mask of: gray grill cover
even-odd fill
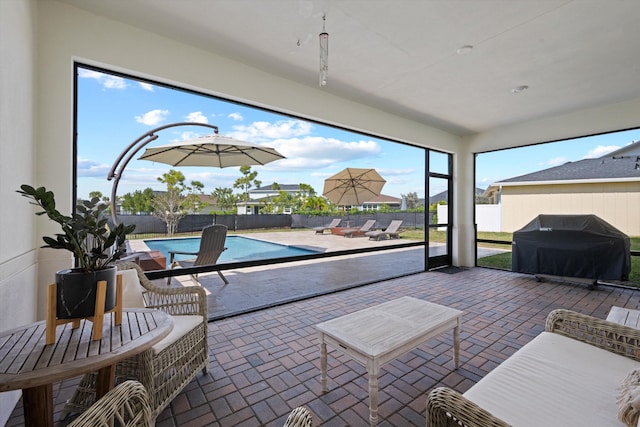
[[[535,274],[543,274],[566,277],[585,278],[597,280],[627,280],[631,269],[630,254],[630,241],[629,237],[611,225],[595,215],[541,215],[513,234],[512,251],[512,271],[517,272]]]

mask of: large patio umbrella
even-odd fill
[[[378,173],[375,169],[353,168],[346,168],[340,172],[326,179],[325,178],[323,195],[332,202],[338,205],[349,205],[356,206],[368,201],[380,195],[382,188],[386,182]]]
[[[172,143],[154,147],[146,148],[139,160],[147,160],[177,166],[210,166],[223,168],[232,166],[263,165],[273,161],[286,158],[273,148],[263,146],[216,134],[206,136]]]

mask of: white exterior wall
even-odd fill
[[[21,184],[33,182],[34,174],[34,149],[36,133],[35,109],[36,99],[35,81],[36,67],[36,3],[31,1],[0,1],[0,196],[0,330],[5,331],[36,320],[36,295],[37,247],[35,227],[36,223],[32,208],[28,201],[15,192]],[[0,426],[5,424],[21,394],[17,391],[0,393]]]

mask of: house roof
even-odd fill
[[[497,182],[493,185],[506,185],[528,183],[556,182],[581,181],[603,181],[640,180],[640,157],[636,156],[627,156],[623,157],[614,157],[587,159],[566,163],[562,165],[519,176]]]
[[[429,197],[429,204],[437,203],[441,201],[446,202],[448,202],[448,190],[445,190],[435,195]],[[476,196],[478,196],[484,194],[485,190],[476,187],[475,192]]]
[[[609,157],[632,156],[640,156],[640,141],[633,141],[632,143],[628,144],[621,148],[612,152],[600,157]]]
[[[249,191],[250,193],[263,192],[286,191],[284,192],[300,191],[300,184],[279,184],[279,189],[274,191],[273,187],[274,183],[269,185],[256,188]]]
[[[399,198],[391,196],[380,194],[379,196],[375,197],[364,202],[362,203],[364,204],[379,203],[385,203],[390,204],[394,203],[396,204],[400,204],[402,200]]]

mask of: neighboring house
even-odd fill
[[[396,210],[401,208],[402,203],[402,199],[396,197],[380,194],[380,195],[365,202],[360,206],[355,207],[360,211],[377,211],[381,210],[385,206],[391,210]],[[345,210],[349,210],[355,206],[345,206]]]
[[[634,156],[640,156],[640,141],[635,141],[613,152],[607,153],[606,157]],[[606,156],[601,156],[604,157]]]
[[[443,202],[447,202],[448,204],[448,190],[445,190],[435,195],[429,197],[429,203],[430,205],[436,203]],[[478,196],[482,196],[485,192],[485,190],[476,187],[475,191],[475,195]]]
[[[260,208],[270,203],[273,198],[279,196],[281,190],[292,195],[296,195],[304,192],[298,184],[279,184],[274,189],[274,184],[249,190],[249,200],[246,204],[243,200],[237,203],[237,211],[239,215],[250,214],[259,214]],[[281,213],[290,214],[292,213],[292,207],[285,207]]]
[[[540,214],[594,214],[630,236],[640,236],[640,155],[622,156],[608,154],[604,157],[569,162],[559,166],[497,182],[487,189],[486,195],[494,203],[500,204],[502,220],[501,231],[510,232],[516,231]],[[640,148],[636,143],[624,148],[630,151]]]

